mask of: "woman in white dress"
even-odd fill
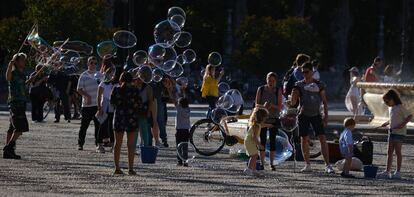
[[[359,75],[359,70],[357,67],[353,67],[349,70],[350,74],[350,85],[351,85],[345,99],[346,108],[355,115],[359,115],[362,114],[362,109],[360,91],[356,84],[361,81],[361,77]]]

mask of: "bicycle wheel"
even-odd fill
[[[223,148],[225,141],[226,135],[223,128],[219,124],[215,124],[211,119],[202,119],[195,122],[192,126],[190,130],[190,143],[194,146],[196,153],[206,156],[210,156],[215,154],[219,152]]]
[[[50,101],[46,101],[43,106],[43,115],[44,113],[43,118],[44,121],[52,109],[53,107],[51,102]]]

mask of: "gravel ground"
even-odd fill
[[[299,161],[294,173],[294,162],[288,161],[279,166],[275,172],[267,171],[265,176],[260,178],[243,176],[242,171],[245,166],[245,161],[231,158],[225,152],[209,157],[198,157],[190,168],[176,166],[173,118],[169,118],[168,131],[170,148],[164,148],[160,149],[156,164],[142,164],[139,157],[135,158],[137,175],[133,176],[124,175],[120,176],[113,176],[113,159],[111,153],[96,153],[93,141],[93,125],[89,128],[84,151],[77,151],[77,138],[80,121],[76,119],[70,123],[53,123],[50,115],[46,123],[30,123],[30,132],[26,133],[18,142],[16,152],[23,156],[22,160],[10,160],[0,159],[0,196],[72,196],[77,195],[100,196],[135,196],[139,195],[168,196],[215,196],[219,195],[244,196],[258,195],[262,196],[317,196],[348,195],[384,195],[388,196],[401,195],[414,195],[414,146],[410,144],[403,144],[403,180],[391,180],[363,179],[363,172],[353,172],[359,179],[345,179],[336,174],[330,175],[323,173],[323,164],[321,156],[312,162],[315,169],[312,173],[297,173],[304,164]],[[382,142],[374,142],[374,164],[378,164],[383,171],[386,157],[386,144]],[[0,120],[0,138],[4,141],[6,131],[8,127],[8,116],[2,114]],[[125,142],[121,157],[122,165],[127,173],[127,162]]]

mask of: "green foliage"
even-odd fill
[[[20,18],[14,17],[6,18],[0,21],[0,44],[1,49],[6,50],[9,54],[17,52],[18,48],[24,39],[33,24],[37,22],[39,29],[39,35],[51,44],[55,41],[70,38],[70,40],[79,40],[84,41],[94,46],[101,40],[110,38],[111,34],[111,30],[104,27],[105,12],[108,8],[105,0],[90,0],[86,1],[82,0],[25,0],[25,9]]]
[[[280,73],[288,69],[291,65],[297,53],[305,53],[310,55],[313,57],[321,58],[322,48],[317,34],[313,32],[309,24],[302,18],[290,17],[285,19],[277,20],[270,17],[264,17],[248,16],[241,25],[236,34],[241,43],[239,49],[235,52],[234,59],[235,63],[248,72],[251,72],[257,74],[263,74],[269,71],[274,71]]]

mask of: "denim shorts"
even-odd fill
[[[388,141],[390,141],[403,142],[403,140],[405,137],[404,135],[394,134],[390,133],[388,137]]]

